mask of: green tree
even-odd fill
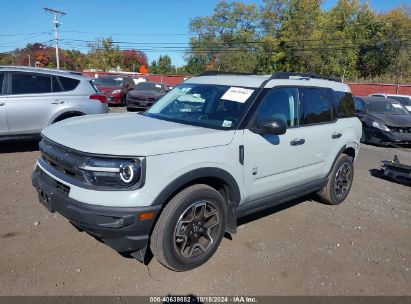
[[[172,64],[171,58],[167,55],[160,55],[158,61],[154,60],[149,67],[150,73],[159,74],[171,74],[175,72],[175,68]]]
[[[89,68],[94,68],[100,70],[107,71],[115,69],[119,67],[121,68],[123,64],[123,57],[119,47],[114,44],[112,38],[106,38],[98,39],[89,46],[90,50],[88,53],[89,62],[88,63]]]

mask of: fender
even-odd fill
[[[331,173],[338,158],[346,149],[351,148],[355,150],[355,152],[357,152],[358,148],[359,147],[357,143],[354,142],[350,142],[345,145],[340,149],[335,158],[329,171],[326,176],[328,177]],[[356,158],[357,154],[355,156]]]
[[[216,178],[228,186],[228,190],[230,195],[230,201],[227,202],[227,224],[226,231],[230,233],[236,233],[237,223],[236,209],[240,202],[241,196],[239,187],[236,181],[232,175],[226,171],[222,169],[214,167],[204,167],[187,172],[173,181],[164,188],[154,201],[154,205],[164,205],[171,196],[184,186],[196,180],[203,178]]]
[[[238,184],[232,175],[226,171],[222,169],[214,167],[205,167],[190,171],[182,175],[174,180],[163,189],[160,193],[155,199],[153,205],[162,205],[166,203],[169,197],[179,189],[185,185],[195,180],[202,178],[216,178],[227,184],[229,188],[230,198],[230,203],[233,203],[234,205],[238,205],[241,199],[241,196]]]

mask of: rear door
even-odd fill
[[[6,77],[6,73],[2,72],[0,72],[0,136],[9,134],[7,119],[7,99],[5,81]]]
[[[7,111],[10,134],[25,134],[40,133],[43,128],[47,126],[54,114],[60,110],[64,105],[65,101],[59,99],[57,94],[52,92],[52,82],[58,92],[60,89],[58,81],[50,75],[30,72],[13,72],[11,75],[11,93],[8,98],[8,102]]]

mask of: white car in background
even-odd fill
[[[368,95],[371,96],[375,96],[388,98],[393,99],[399,101],[410,113],[411,111],[411,96],[409,95],[392,94],[380,93],[375,93],[373,94]]]

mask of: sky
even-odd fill
[[[121,49],[128,49],[133,48],[143,50],[147,55],[150,62],[165,54],[171,56],[173,65],[180,66],[184,64],[184,60],[182,48],[186,46],[190,36],[189,27],[190,19],[200,16],[212,15],[215,6],[218,0],[14,0],[10,1],[2,1],[0,12],[0,52],[6,52],[23,47],[28,43],[38,42],[52,45],[54,37],[53,26],[53,15],[45,12],[43,8],[46,7],[66,12],[66,15],[60,18],[60,47],[68,49],[77,49],[84,52],[88,50],[86,41],[92,41],[98,38],[112,36],[113,41],[121,42]],[[368,2],[371,8],[378,12],[383,12],[402,5],[409,4],[408,0],[369,0]],[[323,0],[323,9],[329,9],[335,4],[337,0]],[[246,3],[261,3],[263,0],[242,0]]]

